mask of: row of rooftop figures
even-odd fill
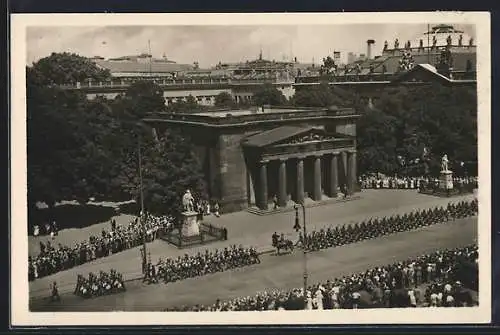
[[[453,39],[450,34],[446,39],[446,46],[452,47],[453,46],[464,47],[463,39],[463,35],[459,35],[457,40],[457,44],[453,45]],[[432,45],[428,45],[432,48],[438,48],[438,40],[436,36],[433,36],[432,41]],[[396,38],[394,42],[394,49],[396,50],[400,49],[400,44],[399,39]],[[471,36],[466,47],[474,47],[474,40]],[[408,39],[404,46],[404,49],[412,49],[411,43]],[[420,38],[418,49],[424,49],[424,40]],[[391,50],[389,48],[388,40],[384,42],[384,47],[383,51]]]

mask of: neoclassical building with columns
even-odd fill
[[[203,165],[209,198],[219,201],[224,212],[232,212],[251,207],[266,211],[273,203],[273,199],[277,199],[280,206],[289,206],[306,201],[322,201],[337,197],[342,189],[351,194],[355,192],[357,176],[356,167],[356,122],[359,116],[352,108],[303,108],[265,107],[251,110],[223,110],[192,114],[150,113],[145,120],[159,132],[170,127],[179,127],[194,141],[197,154]]]

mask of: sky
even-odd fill
[[[414,40],[428,29],[426,24],[348,24],[342,25],[226,26],[98,26],[72,27],[68,26],[48,27],[27,27],[27,66],[41,58],[48,56],[53,52],[72,52],[86,57],[99,56],[107,58],[144,53],[148,53],[148,39],[150,43],[152,57],[160,58],[165,54],[167,58],[179,63],[190,64],[197,61],[203,69],[212,66],[220,62],[238,62],[257,58],[262,48],[263,58],[279,61],[296,57],[299,62],[311,63],[314,59],[317,64],[327,55],[332,55],[334,51],[341,51],[342,61],[346,61],[348,52],[366,53],[366,39],[373,39],[377,42],[373,47],[372,56],[380,54],[385,40],[391,45],[397,37],[402,45],[408,40]],[[474,26],[470,25],[453,25],[462,31],[475,38]]]

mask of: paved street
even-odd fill
[[[258,265],[181,281],[176,283],[147,285],[137,281],[127,283],[128,291],[125,293],[86,300],[70,294],[62,295],[62,304],[49,304],[46,297],[32,301],[31,309],[37,311],[109,311],[113,310],[140,311],[160,311],[168,307],[187,305],[213,303],[218,298],[224,299],[254,294],[265,289],[302,287],[302,253],[297,251],[292,254],[280,256],[268,255],[262,257],[262,263]],[[322,282],[336,277],[353,273],[428,253],[441,249],[460,247],[476,242],[477,232],[477,218],[468,218],[428,227],[414,231],[406,232],[336,248],[329,249],[309,254],[308,268],[310,275],[310,283]]]
[[[371,217],[380,217],[397,213],[409,212],[416,208],[427,208],[446,204],[451,201],[459,201],[465,199],[472,199],[473,195],[451,198],[440,198],[419,194],[413,190],[366,190],[361,193],[361,199],[349,202],[332,204],[307,209],[307,223],[310,230],[330,225],[335,225],[358,221]],[[231,244],[253,245],[260,249],[269,247],[271,234],[275,231],[288,233],[291,237],[297,236],[292,228],[293,224],[294,213],[290,212],[264,216],[259,216],[245,212],[240,212],[224,215],[220,218],[211,217],[207,220],[217,225],[228,227],[229,241],[219,242],[184,250],[180,250],[164,241],[160,240],[148,244],[148,250],[151,254],[151,259],[155,261],[160,257],[176,257],[185,253],[191,254],[209,248],[222,248]],[[108,270],[112,268],[124,274],[125,279],[136,278],[140,273],[140,255],[139,248],[135,248],[46,277],[42,278],[30,283],[30,297],[45,296],[51,284],[54,280],[58,282],[61,292],[72,291],[77,274],[97,273],[101,270]],[[55,242],[69,245],[87,238],[91,234],[98,234],[103,228],[110,229],[109,221],[101,224],[78,230],[67,230],[61,231]],[[38,241],[47,237],[36,238],[30,237],[30,255],[38,252]],[[116,220],[120,223],[128,223],[131,217],[123,214]]]

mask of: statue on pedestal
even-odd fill
[[[446,154],[442,157],[441,164],[441,174],[439,184],[439,188],[447,191],[448,192],[453,189],[453,175],[452,171],[449,170],[448,165],[449,161],[447,156]]]
[[[448,168],[448,163],[449,161],[446,153],[442,158],[441,165],[441,171],[445,172],[449,171]]]
[[[194,198],[191,193],[189,189],[188,189],[183,196],[182,201],[183,206],[183,210],[186,211],[190,212],[194,211]]]

